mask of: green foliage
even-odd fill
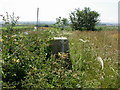
[[[60,28],[60,26],[62,30],[65,29],[66,25],[67,27],[69,22],[67,19],[68,18],[64,18],[58,17],[60,18],[56,18],[56,24],[55,25]]]
[[[84,30],[82,29],[91,30],[95,30],[95,25],[98,23],[99,19],[98,21],[99,14],[95,11],[91,11],[90,8],[86,8],[85,6],[84,10],[77,9],[73,12],[71,12],[70,17],[71,25],[73,29],[78,30]]]
[[[14,15],[14,11],[12,15],[9,15],[7,11],[6,13],[6,16],[1,15],[2,19],[4,22],[5,27],[7,28],[7,32],[10,33],[13,31],[13,28],[16,24],[19,18],[18,15],[16,18]]]
[[[62,19],[62,24],[65,26],[69,25],[68,24],[68,20],[65,18]]]
[[[28,73],[31,69],[40,68],[40,65],[42,68],[42,65],[39,64],[43,62],[43,64],[46,56],[45,50],[47,46],[47,40],[41,40],[41,38],[40,37],[36,37],[36,34],[32,35],[32,32],[31,35],[27,35],[27,33],[16,34],[14,35],[9,35],[9,33],[5,33],[4,31],[3,36],[3,47],[1,48],[5,48],[3,50],[3,56],[2,54],[3,59],[3,63],[4,62],[2,66],[3,68],[3,73],[4,71],[3,76],[3,87],[9,86],[6,88],[21,88],[22,82],[22,80],[25,80],[25,75],[26,77]]]

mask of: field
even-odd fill
[[[107,26],[105,27],[100,27],[104,30],[98,31],[92,31],[64,30],[60,30],[59,28],[47,27],[40,28],[37,30],[33,30],[33,28],[29,29],[19,28],[20,29],[15,28],[15,30],[11,33],[9,33],[5,30],[3,30],[1,42],[2,42],[2,57],[3,59],[1,63],[2,63],[2,72],[3,84],[3,88],[20,88],[18,89],[25,88],[29,89],[34,88],[120,88],[118,80],[119,73],[118,72],[118,32],[116,27],[111,27]],[[65,62],[64,63],[64,59],[55,59],[55,57],[49,53],[49,49],[50,41],[53,40],[53,37],[67,37],[69,41],[70,57],[70,59],[72,63],[72,69],[70,70],[67,69],[62,66]],[[100,59],[103,61],[103,66],[101,66]],[[46,57],[49,55],[48,59]]]

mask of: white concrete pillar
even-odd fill
[[[65,37],[54,37],[54,39],[51,43],[51,47],[50,45],[52,53],[53,54],[57,57],[56,58],[63,60],[65,60],[66,64],[64,66],[63,64],[64,68],[71,69],[72,69],[72,64],[70,59],[70,55],[69,48],[68,39]]]

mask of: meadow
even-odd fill
[[[15,29],[12,33],[8,33],[4,28],[2,34],[2,38],[0,41],[2,44],[2,72],[3,88],[17,88],[19,89],[24,88],[28,89],[41,88],[120,88],[118,77],[119,76],[118,69],[118,31],[117,27],[111,27],[108,26],[104,27],[97,27],[103,29],[100,31],[90,31],[68,30],[62,30],[58,28],[48,27],[41,27],[37,30],[34,30],[33,26],[31,29],[22,28],[16,29],[18,28],[13,28]],[[53,37],[67,37],[69,42],[70,55],[70,59],[72,63],[72,68],[71,70],[64,68],[63,67],[64,59],[57,59],[52,55],[50,55],[49,49],[50,41],[53,40]],[[102,60],[104,65],[102,66],[98,59],[100,58]],[[49,58],[45,58],[48,56],[49,54]]]

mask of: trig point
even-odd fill
[[[70,60],[70,56],[69,49],[68,39],[65,37],[54,37],[51,44],[51,48],[52,54],[56,56],[57,59],[65,60],[66,64],[65,63],[64,68],[71,69],[72,69],[72,64]]]

